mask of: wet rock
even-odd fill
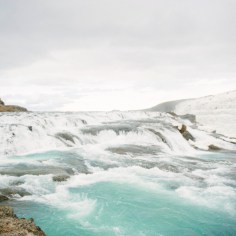
[[[81,118],[81,122],[84,124],[87,124],[87,121],[82,119]]]
[[[72,142],[72,143],[76,143],[75,142],[73,138],[73,135],[69,134],[71,133],[62,132],[60,133],[58,133],[54,136],[57,138],[61,140],[61,139]]]
[[[5,196],[0,194],[0,202],[6,201],[10,199],[9,198]]]
[[[136,126],[134,126],[127,124],[102,124],[104,125],[97,126],[93,126],[87,127],[83,129],[81,129],[81,132],[84,134],[88,134],[96,136],[97,135],[101,132],[104,131],[111,130],[115,132],[118,136],[120,133],[120,132],[129,133],[127,132],[137,131],[137,130]]]
[[[190,140],[194,141],[195,140],[193,136],[188,132],[190,131],[187,131],[187,126],[183,124],[181,128],[180,130],[179,128],[179,131],[182,135],[187,141]]]
[[[182,125],[182,126],[180,130],[179,130],[181,134],[182,134],[187,131],[187,126],[183,124]]]
[[[23,182],[25,181],[19,180],[14,180],[16,181],[12,181],[11,184],[13,186],[17,186],[25,183]]]
[[[223,150],[221,148],[212,144],[208,146],[208,149],[212,151],[216,151]]]
[[[153,155],[159,152],[161,150],[154,146],[147,146],[129,145],[121,145],[123,146],[115,147],[110,147],[105,150],[107,150],[113,153],[120,154],[120,155],[133,154],[136,156],[137,155],[145,155],[149,154]]]
[[[84,161],[82,157],[75,157],[72,155],[68,153],[68,155],[66,157],[58,159],[58,162],[62,164],[66,164],[67,166],[71,167],[71,171],[61,172],[56,173],[53,175],[73,175],[75,170],[80,173],[89,174],[90,172]]]
[[[58,139],[66,145],[66,146],[71,147],[76,143],[76,140],[80,142],[81,144],[82,142],[82,140],[77,136],[69,132],[58,132],[60,133],[56,133],[55,136]]]
[[[159,132],[152,129],[148,129],[148,130],[158,136],[162,141],[162,142],[167,143],[167,142],[164,136]]]
[[[59,175],[57,176],[53,176],[53,178],[52,178],[54,182],[62,182],[66,181],[71,177],[67,175]]]
[[[0,97],[0,105],[4,106],[5,105],[3,101],[2,101]]]
[[[158,163],[158,165],[157,165],[159,169],[169,172],[178,173],[180,173],[180,171],[179,167],[168,163],[169,164],[165,163]]]
[[[23,218],[21,219],[16,216],[12,208],[8,206],[0,206],[0,235],[3,236],[46,236],[44,232],[42,231],[40,227],[36,226],[33,219],[25,219]]]
[[[168,112],[167,113],[175,117],[179,116],[178,115],[172,111]]]
[[[52,174],[56,175],[65,174],[71,175],[75,173],[74,172],[72,168],[66,167],[48,166],[47,167],[43,166],[30,165],[22,164],[17,164],[17,165],[9,167],[10,168],[1,168],[0,166],[0,174],[5,175],[17,176],[30,175],[43,175]]]
[[[5,196],[10,196],[19,195],[21,197],[32,195],[24,189],[19,187],[8,187],[10,188],[6,188],[0,189],[0,193],[4,195]]]
[[[193,136],[187,131],[186,131],[182,134],[183,136],[187,141],[190,140],[194,141],[195,140]]]

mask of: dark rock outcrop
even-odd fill
[[[27,175],[45,175],[50,174],[59,175],[61,174],[70,175],[74,174],[74,172],[72,168],[67,167],[63,167],[49,166],[46,168],[39,166],[33,166],[35,165],[30,166],[26,166],[24,170],[24,166],[26,165],[17,165],[7,168],[1,168],[0,166],[0,174],[3,175],[20,176]],[[15,169],[18,167],[19,167],[19,169]],[[87,172],[88,171],[84,171],[85,172]],[[83,170],[81,171],[82,172],[83,172]],[[1,193],[1,188],[0,191]]]
[[[54,182],[61,182],[66,181],[71,177],[67,175],[59,175],[57,176],[53,176],[53,178],[52,178]]]
[[[44,232],[39,228],[41,227],[36,226],[33,219],[23,219],[25,218],[20,219],[15,215],[13,210],[11,207],[7,206],[0,206],[0,235],[3,236],[46,236]]]
[[[70,143],[75,143],[74,138],[73,140],[73,135],[69,134],[71,133],[59,132],[61,133],[58,133],[54,136],[57,138],[61,140],[61,139],[64,140],[72,142]]]
[[[5,196],[0,194],[0,202],[6,201],[10,199],[9,198]]]
[[[183,124],[180,130],[179,130],[181,134],[182,134],[187,131],[187,129],[186,125]]]
[[[223,150],[221,148],[212,144],[208,146],[208,149],[211,151],[216,151]]]
[[[11,187],[0,189],[0,193],[4,195],[5,196],[12,197],[16,195],[20,196],[21,197],[32,195],[24,189],[19,187],[14,186],[12,187]]]
[[[174,117],[180,117],[182,119],[186,119],[193,123],[196,123],[196,115],[190,114],[181,115],[177,115],[177,114],[171,111],[172,112],[166,112],[169,114],[173,116]]]
[[[165,138],[160,132],[156,131],[153,129],[148,129],[148,130],[158,136],[162,141],[162,142],[167,143],[166,139]]]
[[[187,126],[183,124],[180,130],[179,131],[187,141],[190,140],[194,141],[195,140],[193,136],[188,132],[190,131],[187,131]]]
[[[0,105],[4,106],[5,105],[3,101],[2,101],[0,97]]]

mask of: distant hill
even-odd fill
[[[236,90],[230,91],[222,94],[214,95],[193,99],[186,99],[173,101],[162,103],[158,105],[146,110],[150,111],[173,112],[179,115],[192,114],[196,115],[197,122],[201,123],[201,124],[210,129],[214,129],[218,133],[224,134],[224,135],[232,137],[236,137],[236,124],[235,120],[236,114]]]
[[[177,100],[165,102],[157,105],[151,108],[147,109],[149,111],[153,111],[168,112],[175,112],[175,109],[178,104],[185,101],[189,101],[193,99],[180,99],[182,100]]]
[[[0,112],[26,112],[27,110],[26,108],[15,105],[5,105],[5,104],[1,99],[0,97]]]

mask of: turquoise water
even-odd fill
[[[47,236],[181,236],[225,236],[236,235],[236,153],[232,151],[221,151],[215,152],[201,151],[185,140],[175,126],[176,120],[162,114],[157,117],[142,113],[143,120],[128,113],[125,120],[124,114],[111,114],[101,118],[98,122],[98,116],[86,115],[89,125],[76,116],[68,117],[50,114],[44,120],[35,115],[32,130],[23,125],[6,126],[7,137],[5,141],[4,153],[22,153],[30,149],[31,154],[25,155],[1,157],[0,166],[0,193],[6,195],[12,199],[7,203],[14,207],[16,213],[19,217],[34,218],[36,223],[44,230]],[[222,139],[214,139],[213,135],[192,129],[193,135],[196,139],[195,145],[206,146],[215,142],[231,150],[235,149],[234,144],[225,143]],[[63,175],[70,176],[66,182],[53,182],[53,176]],[[50,151],[35,153],[37,148],[46,148]]]
[[[100,160],[88,158],[82,150],[77,149],[69,151],[53,151],[22,156],[12,158],[9,167],[13,168],[19,175],[15,176],[4,176],[5,185],[11,186],[19,182],[17,187],[25,190],[30,194],[9,202],[15,208],[16,214],[21,217],[34,218],[37,224],[45,231],[48,236],[80,235],[87,236],[100,236],[125,235],[129,236],[184,235],[210,235],[208,236],[236,235],[236,198],[235,153],[224,152],[220,153],[203,153],[197,157],[171,156],[159,156],[144,158],[135,158],[127,155],[115,156],[117,163],[107,163],[104,157]],[[68,181],[59,183],[52,181],[52,174],[47,174],[45,170],[67,173],[72,169],[81,172],[73,175]],[[19,165],[23,165],[26,174],[20,176]],[[112,154],[108,160],[112,160]]]
[[[169,166],[175,166],[179,168],[184,164],[183,173],[171,172],[167,164],[162,171],[154,165],[161,167],[160,161],[152,162],[153,168],[143,168],[143,161],[140,167],[127,160],[120,159],[120,167],[114,167],[108,168],[106,164],[102,162],[94,164],[94,160],[84,161],[79,151],[55,151],[12,158],[24,162],[28,159],[33,160],[33,164],[47,160],[53,161],[55,168],[55,163],[64,163],[66,168],[71,167],[71,160],[79,160],[96,167],[103,165],[107,168],[92,173],[83,173],[72,176],[69,181],[62,183],[56,183],[51,180],[51,175],[35,176],[28,175],[14,178],[25,182],[22,186],[29,191],[32,187],[32,196],[26,196],[10,203],[15,209],[17,215],[21,217],[34,218],[36,222],[45,231],[48,236],[80,235],[87,236],[110,236],[114,235],[141,236],[164,235],[168,236],[175,235],[204,235],[221,236],[236,235],[235,194],[235,153],[202,154],[199,158],[181,157],[173,157],[169,161]],[[207,175],[205,180],[203,174]]]
[[[79,196],[86,194],[86,198],[96,199],[96,206],[91,213],[83,217],[76,217],[76,210],[61,210],[54,207],[32,202],[26,202],[14,203],[17,214],[22,217],[33,217],[38,225],[41,225],[48,236],[79,235],[89,236],[96,235],[164,235],[225,235],[236,235],[236,220],[234,217],[219,211],[196,205],[186,202],[172,194],[166,194],[154,191],[149,191],[125,184],[103,183],[99,183],[94,185],[78,188],[74,188],[70,189],[71,199],[75,199]]]

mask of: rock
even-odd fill
[[[190,140],[194,141],[195,140],[193,136],[187,131],[183,132],[185,133],[182,133],[183,136],[187,141]]]
[[[8,200],[9,200],[9,198],[5,196],[0,194],[0,202],[2,202]]]
[[[212,144],[208,146],[208,150],[215,151],[223,150],[221,148]]]
[[[52,180],[53,178],[53,181],[57,182],[61,182],[66,181],[71,177],[67,175],[60,175],[56,176],[53,176]]]
[[[46,236],[44,232],[42,231],[40,227],[36,226],[33,219],[21,219],[16,216],[12,208],[8,206],[0,206],[0,235],[3,236]]]
[[[10,196],[10,197],[15,195],[19,195],[21,197],[27,196],[31,195],[31,194],[22,188],[18,187],[13,187],[15,186],[11,187],[0,189],[0,193],[4,195],[5,196]]]
[[[50,174],[57,175],[70,175],[74,174],[73,165],[73,167],[64,167],[52,166],[48,165],[46,169],[45,166],[41,166],[26,164],[20,164],[22,163],[14,165],[13,165],[8,168],[5,168],[0,166],[0,175],[4,175],[17,176],[19,177],[25,175],[46,175]],[[75,166],[77,169],[80,167]],[[83,171],[86,172],[86,170]]]
[[[0,98],[0,112],[27,112],[27,109],[26,108],[14,105],[5,105],[5,104]]]
[[[11,105],[4,105],[6,106],[0,105],[0,112],[27,112],[27,109],[19,106]]]
[[[188,132],[190,131],[187,131],[187,126],[183,124],[180,130],[179,131],[182,135],[187,141],[190,140],[194,141],[195,140],[193,136]]]
[[[181,134],[182,134],[187,131],[187,129],[186,125],[182,124],[182,126],[180,130],[179,130]]]
[[[5,105],[3,101],[2,101],[0,97],[0,105],[4,106]]]
[[[0,206],[0,219],[2,219],[4,217],[15,217],[14,212],[12,208],[8,206]]]
[[[148,129],[148,130],[158,136],[162,141],[162,142],[167,143],[167,142],[164,136],[159,132],[152,129]]]
[[[81,121],[83,124],[87,124],[87,121],[83,119],[81,119]]]
[[[172,111],[168,112],[167,113],[175,117],[179,116],[178,115]]]
[[[69,133],[67,133],[63,132],[65,133],[61,132],[59,133],[58,133],[54,136],[57,138],[61,140],[61,139],[72,142],[72,143],[76,143],[75,142],[73,138],[73,135]]]

